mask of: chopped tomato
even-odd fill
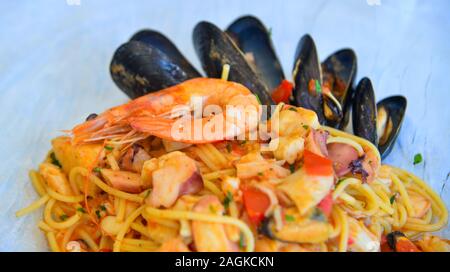
[[[321,200],[317,207],[328,217],[330,216],[333,204],[333,200],[331,192],[325,197],[325,198]]]
[[[396,242],[395,245],[395,251],[400,252],[420,252],[420,251],[415,244],[405,237],[399,237]]]
[[[354,243],[354,239],[350,237],[349,236],[347,244],[350,245],[352,245]]]
[[[308,175],[319,176],[328,176],[333,175],[333,170],[332,161],[324,157],[318,155],[308,150],[304,150],[304,165],[306,172]]]
[[[257,225],[264,219],[264,215],[270,205],[270,199],[266,194],[255,188],[247,188],[243,190],[243,199],[245,208],[251,222]]]
[[[272,98],[274,101],[277,104],[281,102],[288,103],[288,102],[293,90],[293,84],[287,80],[283,80],[280,85],[276,88],[274,90],[272,93]]]

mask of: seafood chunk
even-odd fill
[[[146,152],[144,148],[136,144],[135,144],[130,148],[129,148],[120,161],[121,169],[127,170],[128,171],[141,172],[143,166],[145,161],[149,160],[151,158],[149,154]]]
[[[72,191],[69,183],[65,175],[60,168],[50,163],[42,163],[39,168],[40,173],[49,187],[55,191],[61,194],[66,195],[71,195]]]
[[[237,251],[238,247],[235,243],[231,242],[227,235],[226,229],[224,225],[219,223],[212,223],[193,220],[192,225],[192,232],[196,249],[200,252],[216,252]],[[212,195],[208,195],[201,198],[195,205],[193,209],[194,212],[209,214],[220,215],[224,214],[224,208],[217,197]]]
[[[411,202],[411,204],[414,210],[414,215],[412,215],[412,217],[419,218],[421,218],[426,215],[426,213],[430,210],[431,206],[431,201],[427,198],[420,194],[414,191],[410,190],[408,190],[408,194]]]
[[[304,155],[305,161],[304,166],[289,176],[285,178],[277,188],[287,194],[296,205],[301,215],[304,215],[323,200],[329,193],[334,183],[334,175],[331,162],[325,158],[318,156],[306,150]]]
[[[347,174],[351,171],[350,164],[353,161],[358,159],[358,152],[355,148],[350,145],[342,143],[331,143],[327,145],[328,157],[333,161],[333,165],[337,176],[341,177]]]
[[[308,150],[317,155],[324,157],[328,156],[327,145],[326,146],[328,136],[328,132],[321,130],[319,130],[311,129],[307,137],[306,138],[305,145],[305,149]]]
[[[354,252],[376,252],[380,251],[380,240],[361,222],[352,217],[348,217],[349,223],[349,245],[348,250]]]
[[[130,193],[138,193],[142,192],[143,188],[142,187],[142,183],[139,175],[135,173],[125,171],[121,171],[106,169],[101,169],[101,173],[104,179],[108,182],[115,188],[122,191]]]
[[[92,144],[76,145],[72,144],[70,137],[61,136],[53,139],[52,142],[52,147],[56,157],[60,162],[65,173],[69,174],[71,169],[75,167],[80,166],[86,168],[91,167],[97,160],[99,154],[103,148],[101,144]]]
[[[148,200],[149,204],[155,207],[171,207],[180,195],[195,193],[199,191],[203,188],[203,181],[196,164],[195,161],[182,152],[176,151],[162,156],[156,161],[152,161],[150,168],[154,167],[154,171],[150,171],[144,166],[147,175],[151,172],[153,189]]]

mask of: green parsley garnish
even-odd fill
[[[68,216],[65,214],[64,214],[60,216],[61,221],[64,221],[68,219]]]
[[[77,211],[82,213],[86,213],[85,209],[81,207],[80,207],[76,209],[78,210]]]
[[[93,172],[100,173],[101,169],[100,167],[96,167],[92,170],[95,171]]]
[[[293,173],[295,172],[295,165],[294,164],[290,164],[289,167],[290,172]]]
[[[294,216],[286,214],[285,216],[285,220],[288,222],[294,222],[295,220]]]
[[[321,94],[322,92],[322,88],[320,82],[317,80],[315,80],[315,86],[317,94]]]
[[[258,172],[258,176],[263,176],[263,173],[262,172]]]
[[[145,194],[145,197],[143,198],[146,198],[150,195],[151,191],[152,190],[148,189]]]
[[[239,246],[241,249],[245,247],[245,245],[244,236],[242,232],[240,234],[239,242]]]
[[[62,168],[62,166],[59,161],[56,157],[55,153],[53,151],[50,155],[51,163],[59,167],[60,168]]]
[[[240,142],[240,145],[244,145],[248,142],[245,140],[244,140]]]
[[[420,153],[416,153],[418,154],[415,154],[414,158],[414,162],[413,164],[415,165],[421,163],[423,160],[422,154]]]
[[[297,109],[293,107],[290,107],[288,110],[292,111],[297,112]]]
[[[393,194],[390,198],[390,202],[391,206],[395,201],[397,196],[397,193]]]
[[[107,210],[105,206],[104,205],[100,205],[99,207],[101,211],[106,211]]]
[[[229,154],[230,153],[231,153],[232,148],[230,143],[228,143],[226,144],[226,148]]]
[[[310,129],[309,128],[309,126],[307,125],[303,125],[303,128],[306,130]]]
[[[95,213],[97,216],[99,220],[101,218],[101,214],[100,210],[96,210]]]
[[[257,94],[253,94],[255,95],[257,100],[260,105],[262,105],[261,101],[258,95]]]
[[[232,196],[231,192],[228,191],[224,199],[223,204],[226,210],[227,208],[228,210],[229,205],[233,200],[233,194]]]
[[[111,146],[105,146],[104,148],[109,151],[112,151],[114,148]]]

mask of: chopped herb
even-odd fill
[[[101,217],[101,212],[98,210],[96,210],[95,213],[97,216],[99,220]]]
[[[226,144],[226,148],[229,154],[230,153],[231,153],[232,148],[230,143],[228,143]]]
[[[297,109],[293,107],[290,107],[288,110],[292,111],[297,112]]]
[[[245,246],[244,236],[242,232],[240,234],[239,242],[239,246],[242,250]]]
[[[111,146],[105,146],[104,148],[109,151],[112,151],[114,148]]]
[[[344,177],[343,179],[339,179],[336,184],[335,187],[336,187],[342,182],[346,179]]]
[[[290,172],[293,173],[295,172],[295,165],[294,164],[290,164],[289,167]]]
[[[317,94],[321,94],[322,92],[321,84],[320,83],[318,80],[315,80],[315,86]]]
[[[294,222],[295,220],[294,216],[286,214],[285,216],[285,220],[288,222]]]
[[[397,193],[393,194],[390,198],[390,202],[391,206],[395,201],[397,196]]]
[[[258,172],[258,176],[263,176],[263,173],[262,172]]]
[[[100,173],[101,169],[100,167],[96,167],[92,170],[95,171],[93,172]]]
[[[104,205],[100,205],[99,207],[101,211],[106,211],[107,210],[105,206]]]
[[[416,155],[415,153],[414,160],[414,165],[421,163],[423,160],[422,154],[421,153],[417,153]]]
[[[309,126],[307,125],[303,125],[303,128],[306,130],[310,129],[309,128]]]
[[[226,197],[224,199],[223,204],[226,210],[227,208],[228,210],[229,205],[233,200],[233,194],[232,196],[231,192],[228,191]]]
[[[61,168],[62,166],[59,161],[56,157],[55,153],[53,151],[50,155],[51,161],[51,163]]]
[[[244,140],[240,142],[240,145],[244,145],[248,142],[245,140]]]
[[[80,207],[76,209],[78,210],[77,211],[82,213],[86,213],[85,209],[81,207]]]
[[[61,221],[64,221],[68,219],[68,216],[65,214],[64,214],[60,216]]]
[[[256,93],[255,95],[257,100],[260,105],[262,105],[262,104],[258,95]]]

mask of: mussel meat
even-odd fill
[[[405,97],[401,96],[391,96],[384,99],[377,103],[377,126],[378,144],[378,148],[382,157],[385,158],[391,151],[393,147],[395,141],[399,133],[403,120],[407,105],[407,101]]]
[[[336,110],[334,115],[327,114],[325,108],[325,116],[327,120],[327,125],[341,129],[345,128],[348,123],[353,91],[353,82],[355,78],[357,70],[357,64],[356,55],[352,49],[342,49],[329,56],[322,64],[322,81],[324,88],[329,89],[341,106],[342,115],[338,116],[340,111]],[[327,103],[327,99],[325,99],[325,103],[331,108],[336,107],[337,103]],[[328,100],[332,100],[331,96]]]

